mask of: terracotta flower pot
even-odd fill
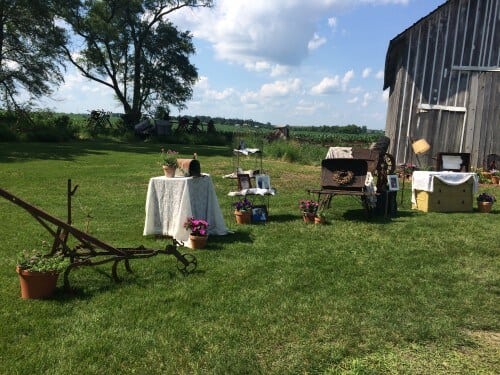
[[[176,167],[174,166],[169,166],[163,165],[162,167],[164,171],[166,177],[170,178],[175,177]]]
[[[21,291],[21,297],[24,299],[38,299],[47,298],[51,296],[55,290],[59,274],[50,272],[38,272],[20,269],[19,267],[16,267],[16,271],[19,275]]]
[[[314,222],[316,224],[324,224],[326,221],[324,217],[316,216],[315,215]]]
[[[190,233],[190,237],[191,247],[194,249],[201,249],[205,248],[207,241],[208,237],[207,235],[203,236],[199,236],[191,234]]]
[[[251,219],[252,213],[249,211],[234,211],[235,217],[237,224],[249,224],[251,223]]]
[[[303,215],[303,219],[305,223],[314,223],[316,214],[312,213],[305,213],[304,211]]]
[[[478,211],[482,213],[489,213],[491,210],[493,203],[491,202],[477,202],[478,206]]]

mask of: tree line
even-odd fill
[[[188,60],[195,51],[190,32],[180,30],[168,20],[168,16],[181,8],[213,7],[213,0],[0,0],[0,100],[5,109],[21,110],[32,105],[40,98],[51,94],[64,80],[64,72],[67,66],[73,66],[83,76],[113,90],[116,99],[123,107],[125,124],[132,126],[140,120],[142,114],[158,106],[172,106],[182,109],[192,95],[192,88],[198,77],[196,67]]]

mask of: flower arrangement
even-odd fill
[[[477,198],[477,201],[480,202],[487,202],[494,203],[496,200],[495,196],[491,194],[484,192],[485,193],[481,193]]]
[[[247,211],[251,211],[252,207],[253,209],[253,204],[246,198],[243,199],[238,201],[234,203],[233,206],[234,206],[236,211],[246,212]]]
[[[54,255],[49,255],[43,254],[41,250],[37,249],[30,250],[32,251],[25,250],[19,253],[17,257],[17,267],[22,270],[47,273],[59,273],[63,271],[69,264],[68,259],[65,258],[62,253],[57,253]]]
[[[161,148],[160,159],[160,164],[165,166],[172,167],[176,167],[177,165],[177,158],[178,152],[170,149],[166,151],[165,150],[164,148]]]
[[[191,217],[184,223],[184,227],[188,230],[190,230],[190,234],[197,236],[204,236],[208,235],[208,231],[207,230],[209,225],[207,221],[201,219],[197,219],[193,217]]]
[[[299,203],[299,209],[305,214],[316,214],[318,210],[319,206],[319,203],[313,200],[300,200]]]

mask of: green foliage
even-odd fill
[[[1,35],[0,42],[0,89],[5,106],[9,108],[16,108],[17,95],[21,92],[27,93],[33,99],[50,93],[59,84],[63,81],[62,71],[63,65],[63,53],[61,46],[65,43],[64,30],[56,25],[51,10],[52,0],[19,0],[17,1],[1,1],[0,6],[1,11],[0,24]]]
[[[41,250],[37,249],[30,250],[32,251],[25,250],[18,254],[17,261],[17,265],[20,269],[38,272],[52,272],[59,273],[65,270],[69,264],[69,260],[60,253],[52,255],[48,255],[44,254]]]
[[[179,251],[197,256],[198,271],[186,277],[177,272],[175,257],[165,255],[129,261],[134,273],[127,273],[122,263],[117,270],[123,282],[114,284],[110,277],[112,263],[74,269],[69,276],[74,292],[66,295],[59,287],[53,300],[28,302],[19,298],[19,286],[12,259],[19,250],[31,247],[34,240],[50,238],[48,232],[23,209],[0,197],[0,299],[1,339],[0,373],[23,374],[30,372],[57,374],[238,374],[498,374],[498,320],[499,250],[494,241],[500,222],[500,205],[495,205],[491,214],[461,213],[423,213],[410,209],[411,186],[406,186],[396,219],[368,218],[357,198],[336,196],[327,212],[329,225],[305,225],[296,204],[308,188],[320,187],[320,167],[290,163],[264,158],[264,165],[278,194],[270,198],[269,221],[264,225],[236,226],[228,192],[234,190],[236,181],[220,177],[232,171],[232,159],[227,147],[174,145],[163,145],[175,149],[185,158],[197,152],[203,171],[210,173],[225,221],[233,233],[226,236],[210,236],[205,251],[179,247]],[[6,143],[0,144],[0,186],[59,218],[66,218],[67,177],[80,186],[73,198],[73,226],[84,229],[88,211],[80,209],[80,204],[92,208],[91,234],[113,246],[164,249],[168,240],[142,236],[147,185],[150,177],[163,173],[154,162],[160,143],[116,143],[100,141],[59,144],[28,143],[22,146]],[[480,191],[497,195],[498,188],[481,186]]]
[[[68,45],[67,55],[71,63],[88,78],[113,89],[117,99],[123,107],[125,115],[124,119],[127,127],[131,128],[140,120],[143,109],[150,113],[158,106],[166,106],[170,104],[181,109],[192,94],[192,88],[197,78],[196,68],[189,61],[190,56],[195,52],[191,34],[179,30],[166,18],[168,14],[184,7],[211,6],[212,0],[200,0],[175,2],[160,0],[136,1],[108,1],[92,0],[90,1],[78,1],[61,7],[58,14],[69,26],[71,32],[84,40],[85,44],[84,48],[78,51],[80,55],[79,59],[74,59]]]
[[[24,141],[59,142],[72,140],[77,138],[77,128],[73,126],[71,118],[66,115],[57,115],[49,111],[40,111],[25,113],[16,113],[8,111],[4,111],[0,113],[0,140],[7,141],[11,141],[15,140]]]
[[[264,152],[266,156],[288,162],[292,162],[304,164],[314,164],[318,165],[320,161],[324,158],[328,150],[326,147],[317,147],[305,146],[296,141],[291,141],[279,140],[266,144],[264,147]]]

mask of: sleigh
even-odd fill
[[[180,244],[172,237],[172,243],[166,245],[165,249],[149,249],[141,246],[134,248],[118,248],[96,238],[72,226],[71,221],[71,198],[75,193],[78,185],[72,190],[71,180],[68,180],[67,202],[68,208],[68,214],[67,223],[28,203],[5,190],[0,187],[0,196],[23,208],[32,216],[52,235],[53,239],[50,255],[60,252],[70,260],[69,265],[64,272],[64,286],[65,290],[70,290],[69,274],[73,269],[81,267],[90,267],[112,262],[112,276],[114,281],[119,282],[117,271],[119,263],[123,262],[126,270],[131,273],[130,260],[148,258],[161,254],[173,255],[178,260],[177,267],[180,272],[186,275],[194,271],[197,265],[197,259],[192,254],[181,254],[177,248]],[[70,237],[77,240],[78,244],[72,247],[68,244]]]
[[[309,193],[317,195],[320,205],[320,209],[329,208],[333,197],[339,195],[352,196],[360,199],[363,206],[370,215],[372,210],[376,205],[378,196],[387,189],[387,175],[394,173],[394,157],[386,152],[389,145],[389,138],[385,137],[381,137],[370,149],[361,149],[346,147],[332,147],[328,152],[325,159],[321,161],[321,187],[318,189],[308,189]]]

